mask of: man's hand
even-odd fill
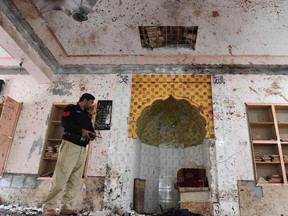
[[[91,132],[85,129],[82,129],[81,132],[81,136],[85,138],[89,138],[89,132]]]
[[[94,140],[96,137],[96,133],[94,132],[90,132],[89,130],[88,136],[89,134],[89,139],[92,140]]]
[[[87,138],[91,140],[94,140],[96,137],[96,133],[94,132],[89,131],[85,129],[82,129],[81,132],[81,136],[85,138]]]

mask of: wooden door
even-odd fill
[[[9,97],[7,97],[3,104],[3,107],[0,119],[0,176],[2,176],[4,171],[12,143],[13,137],[16,127],[20,112],[22,104],[16,101]]]

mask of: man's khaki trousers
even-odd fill
[[[49,209],[54,209],[54,210],[58,207],[58,203],[60,200],[62,205],[61,210],[74,209],[73,204],[73,200],[76,196],[80,189],[80,184],[84,169],[87,155],[87,151],[85,147],[82,147],[65,140],[63,140],[59,148],[59,153],[55,169],[50,186],[48,195],[45,200],[43,204],[43,212]]]

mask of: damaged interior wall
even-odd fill
[[[240,215],[239,208],[239,191],[237,185],[237,180],[254,180],[252,156],[251,147],[249,137],[247,121],[247,116],[245,102],[272,103],[287,103],[288,99],[288,92],[286,86],[288,76],[257,74],[253,75],[227,75],[222,77],[224,82],[215,82],[212,89],[213,95],[213,105],[215,129],[215,137],[216,159],[218,187],[219,204],[214,204],[214,212],[220,215]],[[270,215],[272,208],[283,208],[282,204],[277,204],[277,200],[272,200],[271,205],[261,207],[266,209],[266,215]],[[286,196],[282,196],[283,201],[288,199]],[[264,197],[259,198],[264,200],[270,197]],[[241,199],[246,197],[240,196]],[[286,205],[288,204],[286,200]]]
[[[131,75],[127,75],[128,79],[127,83],[120,83],[118,75],[57,75],[53,84],[39,84],[29,75],[0,75],[1,79],[5,80],[5,86],[0,96],[10,96],[23,104],[11,149],[5,174],[33,175],[37,174],[45,137],[52,102],[75,102],[83,92],[90,92],[96,96],[96,100],[113,100],[112,126],[110,131],[100,132],[103,138],[94,141],[88,175],[87,191],[91,193],[86,192],[78,197],[78,208],[85,200],[92,202],[85,207],[95,210],[119,208],[129,209],[133,201],[133,180],[140,177],[140,160],[138,156],[141,151],[139,143],[134,139],[128,137],[128,122],[131,94]],[[217,193],[214,200],[214,215],[240,215],[240,209],[239,204],[252,198],[247,195],[239,195],[238,181],[254,181],[252,156],[248,130],[245,102],[288,103],[288,91],[286,87],[288,77],[284,75],[268,75],[267,70],[263,69],[264,74],[221,75],[221,70],[217,69],[218,75],[212,76],[212,92],[215,139],[209,147],[204,147],[210,151],[211,169],[207,171],[214,178],[212,187],[216,189]],[[21,203],[29,206],[35,204],[39,205],[46,195],[48,190],[48,181],[37,181],[36,186],[25,190],[29,192],[29,199],[23,195],[23,191],[20,186],[10,182],[5,177],[0,180],[0,190],[1,202]],[[264,193],[262,197],[256,198],[266,203],[263,210],[269,216],[272,208],[281,209],[288,205],[287,194],[278,193],[278,199],[273,199]],[[207,163],[207,155],[202,157],[203,163]],[[248,69],[252,74],[254,69]],[[264,201],[268,199],[272,202]],[[281,203],[276,201],[281,199]]]
[[[95,95],[97,100],[106,100],[113,99],[115,94],[116,76],[112,75],[94,76],[59,76],[55,78],[57,81],[51,84],[40,84],[31,76],[27,75],[19,76],[2,76],[6,83],[2,96],[8,95],[17,101],[23,102],[23,107],[21,111],[18,124],[14,135],[13,146],[11,150],[7,165],[6,172],[11,173],[20,173],[33,174],[37,173],[43,149],[51,110],[53,102],[75,103],[84,92],[89,92]],[[110,131],[101,131],[102,138],[94,141],[90,157],[97,158],[97,162],[92,160],[87,171],[89,176],[104,176],[106,171],[107,155],[109,144]],[[21,163],[14,163],[20,158]]]
[[[23,204],[25,206],[40,206],[48,191],[47,182],[36,180],[42,153],[44,150],[44,144],[53,102],[57,102],[72,103],[77,102],[82,93],[89,92],[94,95],[99,100],[112,100],[115,96],[115,86],[117,82],[117,75],[89,76],[59,76],[54,78],[58,81],[51,84],[40,84],[31,75],[1,75],[1,78],[5,80],[5,87],[2,92],[1,97],[10,96],[23,104],[13,141],[4,176],[1,180],[1,186],[3,189],[3,196],[1,193],[1,201]],[[101,131],[101,137],[93,142],[91,148],[90,160],[88,166],[88,173],[89,178],[83,184],[83,190],[77,201],[79,207],[94,210],[103,209],[104,178],[106,174],[108,159],[108,153],[110,138],[110,131]],[[28,195],[23,197],[23,191]]]

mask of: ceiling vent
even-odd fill
[[[142,48],[149,48],[151,49],[164,47],[167,48],[187,48],[195,50],[196,39],[197,37],[198,26],[189,27],[179,26],[139,26],[139,30]]]

